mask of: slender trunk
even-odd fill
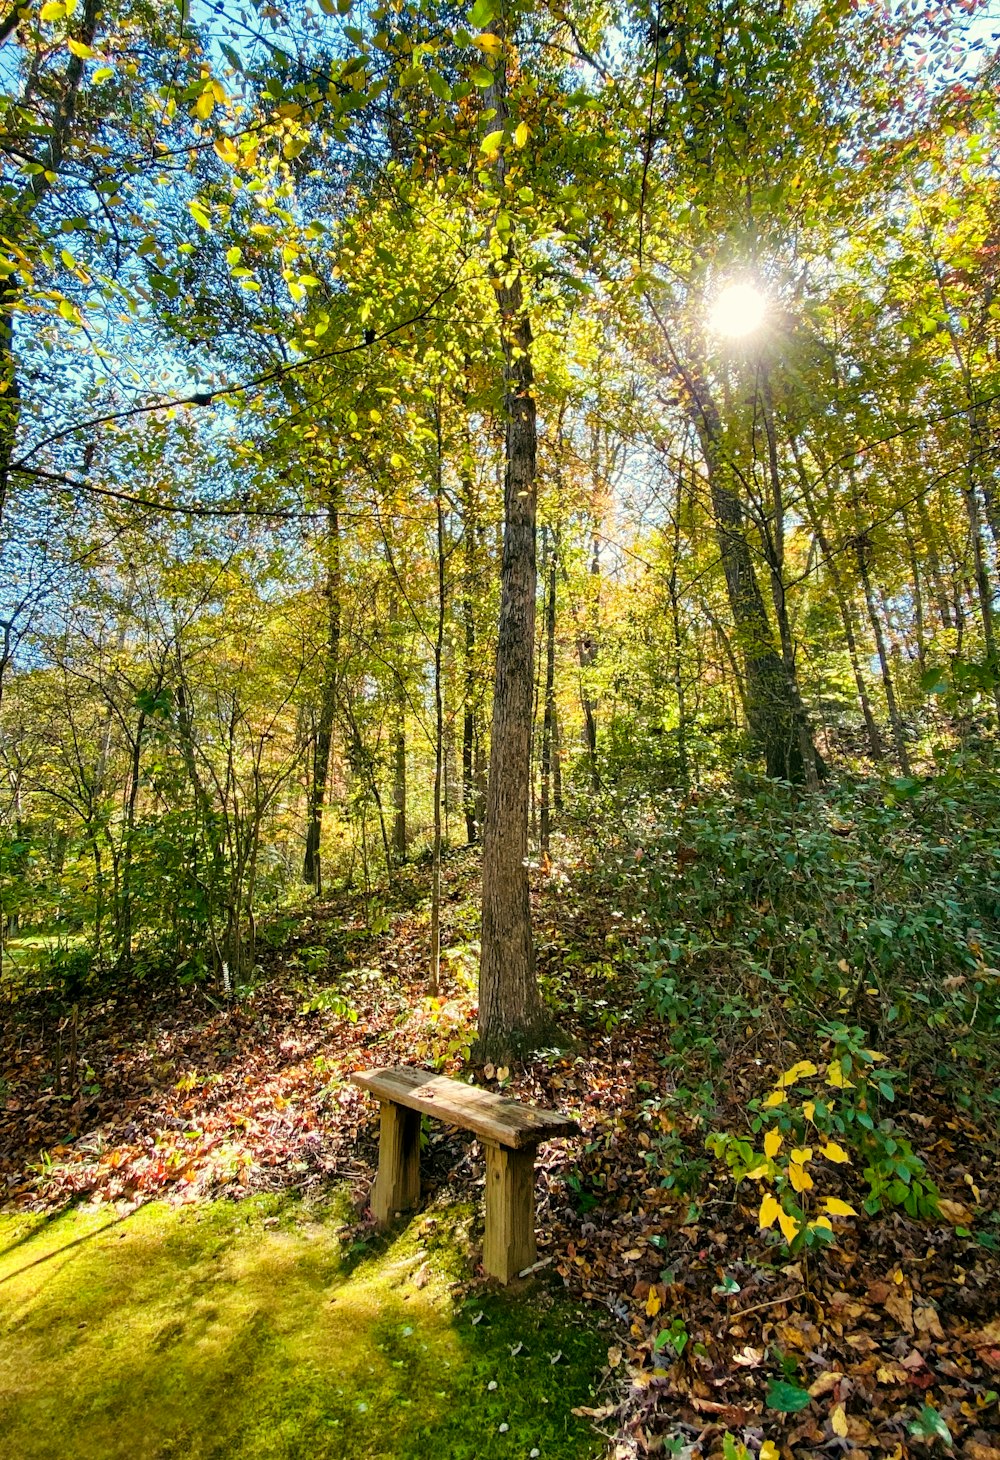
[[[393,791],[392,854],[396,865],[404,865],[407,855],[407,790],[406,723],[407,700],[404,679],[404,654],[395,656],[394,710],[395,720],[392,735]],[[397,632],[401,618],[396,587],[392,587],[389,606],[390,626]]]
[[[341,624],[341,590],[339,494],[333,489],[327,506],[326,575],[324,594],[327,604],[327,643],[322,679],[320,709],[313,747],[313,764],[307,818],[307,832],[303,868],[303,880],[314,888],[318,897],[322,891],[322,827],[338,695]]]
[[[436,442],[436,474],[435,493],[438,603],[434,643],[435,758],[434,765],[430,975],[429,991],[432,996],[437,994],[440,981],[440,924],[442,825],[442,783],[444,736],[444,719],[442,670],[446,609],[446,552],[443,507],[443,453],[440,391],[435,418]]]
[[[881,735],[875,720],[862,670],[858,646],[854,608],[845,589],[838,563],[819,513],[808,475],[797,446],[793,444],[798,476],[807,516],[832,586],[840,614],[852,672],[866,729],[870,754],[876,762],[883,761],[885,753]]]
[[[479,833],[479,800],[475,761],[476,731],[476,683],[475,660],[476,638],[475,610],[476,566],[476,524],[475,499],[470,442],[467,430],[461,477],[461,496],[463,516],[463,562],[461,614],[463,629],[462,791],[467,844],[474,845]]]
[[[993,678],[992,693],[998,721],[1000,721],[1000,659],[998,655],[994,619],[993,591],[990,584],[982,528],[980,503],[977,476],[978,469],[977,458],[971,458],[969,464],[963,490],[963,495],[973,553],[973,571],[982,624],[986,666]]]
[[[855,553],[870,623],[877,650],[885,695],[892,739],[898,763],[904,774],[910,775],[910,765],[903,732],[903,727],[891,673],[890,664],[882,623],[877,606],[869,572],[866,539],[860,532],[855,541]]]
[[[528,869],[528,813],[536,587],[537,428],[532,361],[532,335],[516,253],[511,245],[492,266],[504,359],[505,456],[503,544],[490,762],[483,846],[483,891],[479,1010],[479,1050],[481,1057],[503,1056],[536,1043],[549,1025],[537,984],[531,923]],[[494,21],[491,28],[503,47],[485,100],[495,113],[489,127],[504,127],[509,117],[506,92],[507,40],[502,22]],[[501,192],[506,178],[503,150],[495,166]]]
[[[773,400],[769,373],[766,362],[762,360],[760,366],[761,401],[767,448],[768,477],[771,489],[771,527],[765,523],[762,538],[770,576],[772,595],[789,700],[792,707],[797,732],[799,753],[807,785],[815,789],[826,769],[814,745],[813,736],[799,688],[794,639],[789,618],[784,575],[785,540],[783,486],[779,465]]]
[[[547,535],[543,530],[543,561],[546,578],[545,621],[545,678],[541,755],[540,830],[540,849],[545,854],[549,850],[551,823],[551,791],[555,729],[555,697],[554,693],[555,659],[556,600],[558,555],[558,533],[549,546]]]
[[[746,704],[751,737],[763,755],[767,775],[800,784],[806,777],[800,717],[793,699],[786,667],[775,648],[770,623],[755,571],[746,532],[743,507],[738,494],[733,468],[727,459],[722,436],[722,421],[705,381],[687,375],[693,415],[707,469],[714,522],[737,640],[745,662]]]
[[[399,865],[405,864],[407,853],[407,786],[406,767],[405,698],[402,693],[396,693],[396,721],[393,733],[393,801],[392,852],[394,861]]]

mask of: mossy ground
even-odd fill
[[[175,1208],[155,1203],[122,1218],[114,1209],[66,1212],[54,1218],[0,1217],[0,1431],[7,1460],[348,1460],[519,1460],[537,1450],[541,1457],[593,1457],[602,1448],[571,1407],[594,1402],[590,1394],[606,1345],[583,1315],[543,1287],[461,1301],[449,1291],[460,1246],[454,1212],[427,1213],[386,1238],[344,1251],[337,1239],[337,1212],[274,1197]]]

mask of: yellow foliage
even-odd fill
[[[824,1202],[825,1209],[830,1215],[837,1216],[856,1216],[857,1212],[850,1204],[840,1199],[832,1197],[827,1197]]]
[[[781,1212],[780,1205],[772,1193],[768,1193],[763,1198],[760,1207],[758,1221],[761,1228],[766,1229],[771,1228]]]
[[[814,1185],[813,1180],[809,1173],[799,1164],[791,1162],[788,1169],[789,1178],[795,1191],[800,1193],[811,1189]]]
[[[764,1143],[764,1149],[766,1156],[770,1159],[774,1159],[781,1147],[783,1142],[783,1138],[780,1132],[776,1130],[769,1130],[765,1136]]]
[[[800,1224],[795,1217],[781,1210],[778,1215],[779,1225],[787,1243],[791,1243],[798,1234],[800,1230]]]
[[[826,1159],[838,1164],[850,1162],[850,1158],[847,1152],[836,1142],[831,1141],[821,1148],[821,1153]]]

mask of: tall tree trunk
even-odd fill
[[[787,669],[776,649],[764,601],[759,586],[746,533],[744,513],[732,467],[724,450],[721,417],[705,382],[686,371],[693,423],[698,433],[707,470],[714,523],[738,644],[745,662],[746,706],[751,737],[763,755],[767,775],[800,784],[806,777],[800,717],[791,690]]]
[[[545,617],[545,671],[541,757],[541,785],[539,822],[541,851],[547,853],[549,849],[551,825],[552,775],[555,732],[555,697],[554,693],[555,659],[556,599],[558,558],[558,533],[549,544],[547,534],[543,529],[543,562],[546,580]]]
[[[432,996],[437,994],[440,981],[440,953],[441,947],[440,924],[442,835],[442,784],[444,749],[444,713],[442,671],[446,610],[446,551],[443,506],[443,454],[441,408],[441,395],[439,390],[435,419],[436,457],[435,506],[436,511],[437,609],[434,643],[434,683],[435,727],[434,762],[430,974],[429,991]]]
[[[883,627],[871,581],[868,563],[867,543],[863,533],[859,533],[855,539],[855,550],[858,569],[880,666],[893,744],[899,766],[905,775],[910,775],[910,766],[903,731],[902,719],[898,708]]]
[[[314,887],[317,897],[322,893],[322,827],[338,694],[341,627],[341,591],[339,491],[332,487],[327,509],[325,598],[327,605],[327,645],[322,677],[319,716],[314,740],[312,775],[307,815],[307,831],[302,880]]]
[[[858,646],[854,607],[845,589],[836,556],[832,548],[818,509],[806,469],[797,445],[793,442],[793,451],[807,517],[820,551],[822,560],[830,579],[840,614],[846,645],[867,735],[870,754],[877,763],[883,760],[885,752],[880,733],[873,714],[870,698],[862,671]]]
[[[531,921],[527,855],[536,585],[537,422],[533,392],[532,333],[524,298],[519,260],[510,244],[492,266],[504,357],[505,454],[503,547],[490,761],[483,845],[483,890],[479,1009],[479,1053],[482,1058],[502,1057],[538,1043],[549,1027],[537,983]],[[485,100],[494,111],[489,128],[503,127],[509,118],[506,77],[507,39],[502,21],[494,21],[491,28],[503,47]],[[499,191],[503,193],[505,166],[502,148],[496,166]]]
[[[799,688],[794,641],[788,611],[784,571],[785,540],[783,484],[779,467],[774,407],[767,361],[761,360],[759,369],[763,418],[767,447],[768,476],[771,489],[771,524],[763,523],[762,538],[770,574],[772,595],[789,700],[793,711],[797,732],[799,753],[806,783],[814,789],[825,772],[825,766],[814,745],[813,736]]]
[[[471,445],[467,428],[460,480],[463,523],[463,559],[461,615],[463,630],[462,792],[467,844],[474,845],[479,835],[481,803],[478,787],[475,761],[476,745],[476,668],[475,661],[476,639],[475,601],[476,587],[476,538],[477,524]]]

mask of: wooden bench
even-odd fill
[[[537,1145],[543,1140],[578,1134],[578,1123],[558,1112],[536,1108],[416,1067],[388,1067],[352,1074],[352,1082],[372,1093],[381,1103],[379,1166],[369,1202],[378,1226],[387,1226],[397,1214],[416,1207],[420,1190],[419,1159],[420,1116],[426,1114],[475,1133],[486,1150],[484,1270],[505,1284],[536,1261],[534,1187],[534,1164]]]

